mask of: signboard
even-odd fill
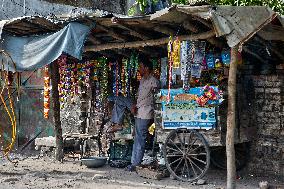
[[[188,128],[193,129],[211,129],[215,127],[216,123],[216,114],[215,107],[206,108],[204,107],[197,107],[193,104],[185,103],[170,103],[168,104],[164,104],[163,107],[163,125],[164,129]]]

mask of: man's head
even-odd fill
[[[151,62],[149,57],[143,55],[139,55],[138,59],[139,65],[139,72],[142,77],[151,73],[153,69],[153,67],[152,62]]]

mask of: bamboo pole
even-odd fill
[[[236,46],[231,48],[231,61],[229,70],[228,87],[228,105],[227,120],[227,124],[226,145],[227,167],[227,189],[235,189],[236,187],[236,173],[235,156],[234,139],[235,135],[236,121],[235,119],[236,115],[236,90],[237,66],[237,62],[238,46]]]
[[[64,154],[63,151],[63,141],[61,124],[60,117],[60,106],[59,95],[58,86],[60,78],[59,73],[59,67],[57,63],[56,62],[52,62],[50,66],[51,77],[52,93],[53,111],[54,127],[56,143],[55,155],[55,159],[62,162]]]
[[[99,51],[107,50],[112,49],[133,48],[136,48],[148,46],[158,46],[163,44],[167,44],[169,42],[169,38],[167,37],[164,38],[140,41],[129,42],[121,43],[110,43],[104,44],[97,46],[88,46],[85,48],[85,52],[92,51],[96,52]],[[216,35],[214,31],[209,31],[207,32],[202,33],[198,34],[186,35],[177,36],[181,41],[188,40],[196,40],[207,39]]]

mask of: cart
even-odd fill
[[[176,127],[176,123],[171,124],[165,121],[165,119],[162,101],[156,96],[155,118],[156,134],[156,142],[163,145],[161,150],[160,148],[166,166],[171,175],[178,180],[191,182],[202,178],[208,170],[211,162],[216,167],[223,169],[226,169],[226,152],[225,148],[226,128],[227,108],[226,101],[215,107],[213,113],[216,121],[214,125],[209,127],[196,124],[189,124],[184,122]],[[248,135],[247,128],[243,128],[238,125],[236,131],[235,144],[236,166],[237,170],[239,170],[245,166],[248,160],[249,146],[248,142],[252,139]],[[171,115],[175,114],[179,110],[172,110],[170,114]],[[223,97],[227,97],[225,93]],[[190,114],[190,111],[186,111]],[[187,115],[182,116],[186,117]]]

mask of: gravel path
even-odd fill
[[[135,173],[126,172],[122,169],[118,169],[105,166],[101,168],[91,169],[81,166],[79,161],[66,161],[62,163],[57,162],[48,157],[41,158],[33,157],[26,158],[22,157],[18,157],[19,161],[17,166],[15,166],[9,162],[4,160],[0,160],[0,189],[59,189],[57,188],[65,189],[69,188],[84,189],[130,189],[137,188],[141,189],[145,188],[162,189],[160,188],[171,189],[220,189],[225,187],[226,172],[218,170],[211,169],[204,178],[207,184],[203,185],[192,185],[189,183],[181,182],[167,178],[160,181],[142,178]],[[250,175],[244,174],[238,180],[238,188],[243,189],[253,189],[257,188],[259,181],[265,180],[274,184],[281,184],[281,181],[271,177],[262,177],[262,178]]]

